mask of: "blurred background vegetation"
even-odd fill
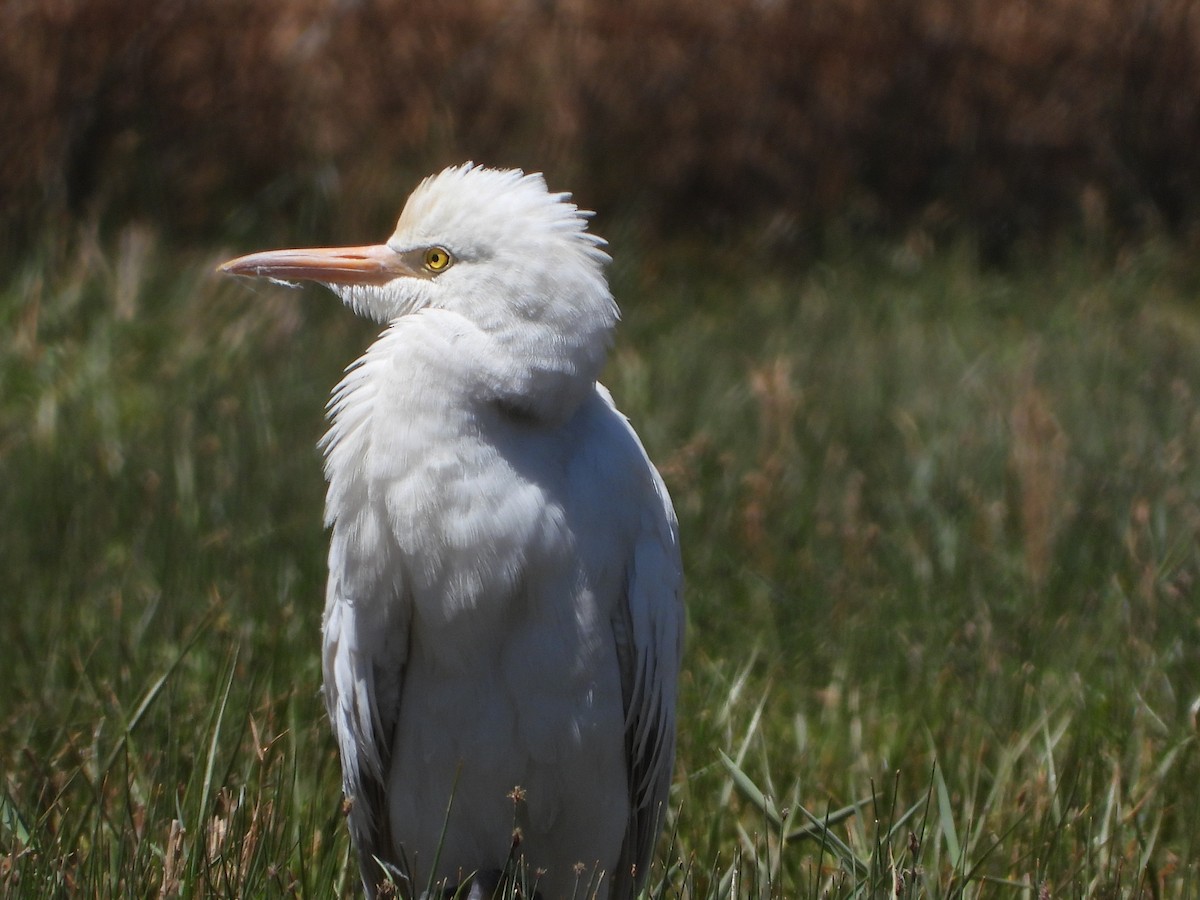
[[[1197,897],[1200,883],[1200,613],[1200,3],[1195,0],[539,0],[205,0],[3,0],[0,12],[0,660],[0,896],[323,896],[352,894],[355,878],[341,821],[336,759],[317,693],[325,544],[318,439],[327,390],[376,332],[330,300],[213,277],[216,261],[267,246],[370,242],[384,237],[418,178],[462,160],[545,171],[551,188],[572,190],[614,252],[609,275],[625,316],[605,378],[662,470],[680,513],[689,583],[689,647],[682,684],[680,750],[668,837],[651,881],[658,897],[945,896]]]
[[[0,214],[9,233],[29,237],[83,214],[108,222],[144,219],[181,236],[228,236],[250,230],[356,232],[390,218],[416,177],[465,158],[544,171],[605,212],[635,212],[661,230],[766,225],[775,239],[811,250],[833,219],[870,232],[975,230],[986,253],[1004,255],[1016,242],[1067,227],[1123,236],[1194,228],[1200,191],[1200,15],[1193,0],[891,0],[683,2],[679,0],[460,0],[168,0],[152,3],[117,0],[10,0],[0,7]]]

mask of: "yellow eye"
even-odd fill
[[[447,268],[452,261],[449,252],[443,248],[439,247],[431,247],[424,252],[424,264],[427,269],[434,272],[439,272]]]

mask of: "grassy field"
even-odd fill
[[[642,250],[636,232],[614,233],[612,279],[626,318],[605,378],[665,474],[680,514],[689,584],[689,628],[673,815],[652,882],[660,897],[1200,897],[1200,775],[1195,704],[1200,693],[1200,275],[1182,251],[1154,243],[1113,257],[1068,247],[1000,272],[980,271],[969,248],[857,247],[798,272],[775,268],[752,246]],[[25,261],[0,284],[0,686],[0,894],[15,896],[338,896],[356,889],[340,807],[336,759],[319,701],[318,635],[325,555],[318,439],[326,392],[374,333],[316,288],[299,293],[214,278],[211,265],[237,248],[177,251],[137,229]]]

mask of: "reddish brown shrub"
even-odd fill
[[[470,0],[432,3],[427,0],[11,0],[0,8],[0,215],[11,228],[93,208],[105,215],[154,217],[186,230],[225,230],[229,211],[244,201],[263,214],[314,211],[312,197],[329,199],[341,226],[379,228],[420,173],[461,158],[547,170],[555,184],[570,185],[589,205],[632,208],[666,225],[769,215],[800,225],[848,215],[873,227],[904,228],[916,221],[962,223],[1003,234],[1082,223],[1088,227],[1185,226],[1195,219],[1200,188],[1200,5],[1192,0],[821,0],[726,0],[720,4],[674,0]]]

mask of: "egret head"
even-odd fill
[[[528,360],[532,369],[577,381],[595,381],[604,360],[617,313],[602,270],[608,259],[602,240],[586,231],[589,213],[579,210],[565,193],[549,193],[542,175],[480,167],[467,163],[426,178],[409,197],[392,236],[383,245],[268,251],[235,259],[219,267],[225,273],[289,282],[307,280],[328,284],[355,312],[386,324],[428,308],[447,310],[466,318],[515,359]]]

